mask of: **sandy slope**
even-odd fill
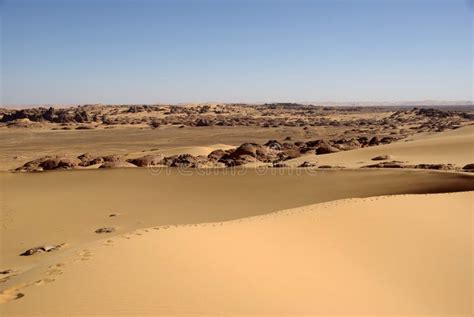
[[[367,197],[391,194],[449,192],[474,189],[474,175],[423,171],[389,170],[367,170],[341,171],[266,169],[264,175],[253,169],[197,171],[156,170],[162,172],[156,175],[150,169],[129,169],[51,172],[30,174],[14,173],[0,173],[0,243],[1,249],[0,270],[15,267],[28,267],[43,260],[46,255],[37,257],[18,257],[21,252],[38,245],[66,243],[70,247],[103,237],[93,232],[98,228],[112,226],[117,230],[113,235],[148,226],[223,221],[263,214],[279,210],[344,198]],[[110,214],[119,214],[115,217],[109,217]]]
[[[289,165],[296,166],[300,164],[304,161],[318,162],[319,165],[339,165],[347,167],[358,167],[374,163],[371,158],[381,155],[392,155],[395,160],[406,161],[413,164],[424,163],[450,163],[455,164],[461,167],[467,164],[474,162],[474,125],[461,128],[440,133],[436,133],[427,135],[425,134],[390,144],[373,147],[363,148],[350,151],[341,152],[324,155],[306,155],[288,162]]]
[[[169,156],[185,154],[190,154],[194,156],[199,156],[201,155],[206,156],[213,151],[219,149],[226,150],[230,149],[235,148],[235,146],[223,144],[214,144],[207,146],[198,146],[176,147],[162,150],[148,151],[142,151],[128,154],[126,158],[131,158],[140,157],[144,155],[151,154],[156,154],[160,153],[166,157]]]
[[[0,306],[3,316],[34,313],[48,315],[64,315],[72,313],[83,315],[100,314],[240,314],[410,314],[471,315],[473,253],[472,240],[474,192],[449,194],[411,195],[345,200],[313,205],[272,214],[224,223],[212,223],[196,226],[160,227],[137,231],[97,242],[52,258],[19,278],[16,283],[38,282],[21,290],[26,296]]]

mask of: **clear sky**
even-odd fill
[[[26,104],[139,103],[295,101],[388,101],[433,99],[440,100],[472,100],[473,52],[473,4],[466,0],[447,0],[299,1],[244,0],[236,1],[176,0],[172,1],[70,0],[55,1],[41,0],[0,0],[1,20],[2,104]]]

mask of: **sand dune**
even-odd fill
[[[3,298],[22,291],[26,295],[18,300],[9,301],[0,307],[4,317],[19,314],[61,315],[194,314],[329,314],[348,314],[401,315],[405,314],[472,315],[472,263],[473,192],[451,194],[413,195],[343,200],[313,205],[225,223],[211,223],[195,226],[161,227],[139,230],[95,242],[50,258],[18,278]],[[22,282],[25,288],[14,289]]]
[[[344,198],[367,197],[391,194],[449,192],[467,190],[474,190],[473,176],[468,174],[433,172],[356,170],[352,171],[321,171],[266,169],[264,175],[253,169],[221,170],[209,170],[206,175],[197,170],[182,171],[172,170],[156,170],[162,172],[157,175],[152,174],[153,170],[143,169],[119,169],[115,170],[66,171],[34,174],[0,173],[2,214],[0,231],[2,252],[0,269],[19,266],[26,267],[37,262],[41,257],[19,257],[19,253],[37,245],[66,243],[71,246],[102,238],[93,232],[100,227],[115,227],[118,234],[146,226],[223,221],[263,214],[279,210]],[[117,213],[117,218],[108,216]]]
[[[413,164],[428,163],[450,163],[455,164],[461,167],[474,161],[474,125],[440,133],[429,134],[425,134],[390,144],[364,148],[354,150],[322,155],[306,155],[290,161],[289,160],[287,165],[296,166],[305,161],[316,162],[321,165],[339,165],[353,168],[362,166],[373,163],[372,158],[379,155],[391,155],[395,160],[406,161]]]

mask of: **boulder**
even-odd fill
[[[279,160],[288,160],[296,158],[301,156],[301,153],[299,149],[297,148],[293,149],[284,149],[277,154]]]
[[[163,163],[164,156],[162,154],[158,154],[156,155],[146,155],[142,157],[132,159],[128,159],[127,162],[128,162],[135,165],[139,167],[143,167],[154,166],[159,165]]]
[[[196,167],[198,162],[197,158],[192,155],[188,154],[184,154],[180,155],[177,155],[169,157],[165,157],[163,161],[166,166],[172,167],[187,168],[191,168]]]
[[[57,157],[51,157],[53,158],[48,158],[42,161],[39,165],[42,169],[43,170],[53,170],[58,168],[59,163],[60,159]]]
[[[471,163],[466,165],[461,169],[466,170],[474,170],[474,163]]]
[[[335,148],[337,147],[332,146],[329,144],[321,144],[316,148],[315,153],[318,155],[327,154],[332,153],[339,152],[339,149]]]
[[[79,164],[81,166],[86,167],[93,164],[90,163],[96,158],[91,154],[89,153],[85,153],[83,154],[78,156],[77,158],[81,161]]]
[[[216,162],[220,160],[223,156],[227,154],[227,152],[223,150],[219,149],[213,151],[207,156],[210,161],[212,161]]]
[[[392,137],[383,137],[380,141],[380,143],[384,144],[388,144],[393,142],[397,140],[396,138]]]
[[[237,148],[233,151],[225,155],[221,158],[221,162],[222,161],[230,159],[237,162],[242,161],[248,161],[248,158],[240,158],[245,156],[252,157],[259,161],[264,162],[270,162],[276,160],[278,151],[272,150],[268,147],[253,143],[244,143]]]
[[[77,158],[69,157],[64,157],[59,160],[59,162],[56,168],[63,169],[69,169],[76,168],[81,162],[81,160]]]
[[[118,155],[114,154],[113,155],[103,156],[102,158],[104,162],[117,162],[122,160],[122,157]]]
[[[297,167],[302,168],[307,168],[314,167],[317,165],[308,161],[305,161]]]
[[[368,144],[369,146],[373,146],[381,144],[380,143],[380,141],[378,137],[376,136],[375,136],[371,138]]]

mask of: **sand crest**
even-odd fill
[[[61,259],[65,264],[62,275],[52,283],[23,289],[25,296],[17,300],[11,300],[0,307],[5,316],[34,313],[46,315],[139,314],[261,314],[418,314],[469,315],[472,311],[472,214],[473,192],[449,194],[408,195],[361,199],[348,199],[287,210],[262,216],[221,223],[211,223],[194,226],[159,227],[136,231],[123,236],[91,243],[83,253]],[[72,261],[82,257],[87,261]]]

